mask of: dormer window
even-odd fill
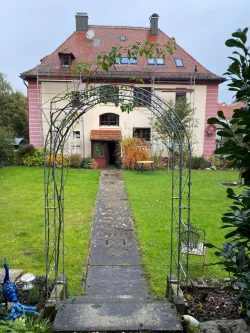
[[[74,55],[70,52],[60,52],[58,53],[60,60],[60,65],[63,67],[68,67],[72,65],[73,59],[75,59]]]
[[[151,66],[164,66],[165,64],[165,60],[162,58],[153,57],[151,58],[147,58],[148,65]]]
[[[63,55],[60,57],[62,57],[61,61],[63,66],[70,66],[71,64],[71,57],[70,59],[69,55]]]

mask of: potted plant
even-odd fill
[[[92,161],[89,162],[88,165],[90,169],[97,169],[98,165],[98,164],[93,158]]]

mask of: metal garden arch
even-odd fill
[[[64,145],[68,138],[71,130],[75,123],[87,112],[106,98],[107,101],[119,104],[121,109],[125,110],[140,102],[152,112],[165,128],[170,138],[172,155],[172,203],[171,218],[166,218],[166,223],[171,223],[171,234],[170,267],[169,273],[170,277],[174,275],[179,282],[183,278],[187,285],[189,272],[188,269],[188,254],[182,257],[180,247],[180,231],[183,224],[188,228],[190,227],[190,161],[187,167],[183,168],[183,156],[184,146],[189,155],[189,162],[191,159],[191,148],[187,132],[180,119],[176,113],[169,107],[168,103],[157,96],[154,92],[150,94],[150,98],[142,98],[146,95],[149,96],[149,92],[142,88],[137,88],[139,93],[135,98],[134,93],[133,85],[120,85],[119,87],[110,84],[105,86],[107,93],[103,95],[103,86],[92,87],[73,94],[68,92],[60,94],[53,98],[50,103],[49,128],[45,141],[44,185],[45,189],[45,237],[47,296],[48,298],[48,288],[49,280],[56,281],[59,275],[64,274],[64,203],[65,169],[63,163],[64,149]],[[58,169],[56,160],[59,153],[62,159],[62,165]],[[57,298],[57,290],[55,292]]]

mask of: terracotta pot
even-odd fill
[[[97,163],[95,162],[91,162],[93,163],[88,163],[88,164],[91,170],[92,169],[96,169],[97,167]]]

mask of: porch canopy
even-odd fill
[[[108,130],[105,129],[101,130],[91,130],[90,139],[92,141],[113,141],[117,142],[122,140],[122,137],[121,130]]]

